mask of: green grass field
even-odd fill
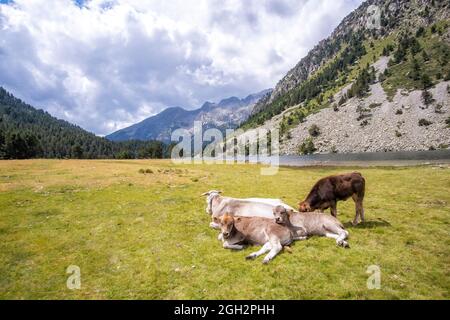
[[[450,299],[450,168],[427,167],[389,168],[281,168],[276,176],[261,176],[259,165],[175,165],[168,161],[30,160],[28,161],[0,161],[0,299],[296,299]],[[240,197],[278,197],[293,205],[306,195],[315,180],[323,176],[357,169],[366,177],[367,185],[365,205],[367,223],[354,227],[348,224],[355,214],[352,200],[338,204],[339,217],[350,233],[350,249],[338,248],[332,239],[314,238],[293,243],[291,253],[283,252],[266,266],[261,263],[262,257],[254,261],[247,261],[243,258],[255,248],[235,252],[223,249],[217,238],[217,231],[209,228],[209,219],[201,193],[210,189],[222,189],[225,195]],[[81,271],[81,290],[68,290],[66,268],[71,265],[79,266]],[[368,290],[366,283],[369,276],[366,272],[369,265],[378,265],[381,270],[381,289]],[[152,169],[149,173],[140,173],[140,169]]]

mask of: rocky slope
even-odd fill
[[[372,19],[377,16],[369,7],[376,6],[380,11],[380,28],[371,28],[370,30],[375,36],[380,37],[385,36],[396,30],[412,28],[416,29],[419,26],[426,26],[437,20],[444,20],[450,17],[448,1],[418,0],[370,0],[365,2],[342,21],[329,37],[321,41],[292,69],[279,81],[269,97],[258,102],[254,108],[253,113],[257,113],[266,109],[276,98],[281,96],[298,86],[307,79],[311,77],[317,70],[335,56],[337,52],[341,49],[341,45],[347,41],[350,35],[360,30],[367,30],[367,26],[373,22]]]
[[[427,107],[423,102],[421,96],[422,90],[398,90],[392,101],[389,101],[380,83],[371,85],[369,96],[363,99],[353,98],[343,105],[336,111],[332,108],[327,108],[306,118],[305,122],[290,130],[290,139],[285,138],[281,144],[281,153],[286,154],[298,154],[300,144],[310,137],[309,128],[315,125],[319,128],[320,134],[313,141],[318,153],[334,153],[396,151],[413,151],[446,148],[450,147],[450,128],[445,121],[450,115],[450,94],[448,90],[450,81],[442,81],[430,90],[435,100],[434,104]],[[366,122],[357,119],[364,113]]]
[[[271,94],[258,102],[251,116],[242,127],[247,130],[247,136],[256,129],[280,129],[281,137],[280,152],[284,154],[368,152],[441,149],[450,147],[450,5],[448,1],[419,0],[415,1],[390,0],[384,1],[368,0],[343,20],[330,37],[322,41],[281,80]],[[373,14],[367,9],[374,4],[380,11],[380,28],[368,28],[368,21]],[[356,51],[351,49],[360,46]]]
[[[158,114],[131,126],[117,131],[105,137],[111,141],[139,140],[157,140],[165,142],[170,142],[171,134],[175,129],[182,128],[191,131],[193,130],[194,121],[201,121],[205,129],[214,127],[220,129],[235,128],[250,115],[256,102],[264,96],[271,94],[271,88],[248,96],[242,99],[236,97],[232,97],[222,100],[218,103],[205,102],[200,108],[193,110],[186,110],[180,107],[174,107],[168,108]]]

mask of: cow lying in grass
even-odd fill
[[[271,260],[282,250],[283,246],[287,246],[295,240],[303,239],[305,237],[298,237],[286,227],[276,223],[273,219],[257,217],[234,217],[226,212],[220,219],[220,226],[222,234],[223,247],[229,249],[242,250],[247,244],[258,245],[262,245],[261,249],[248,255],[245,259],[253,259],[268,252],[263,261],[265,265]]]
[[[226,213],[236,216],[255,216],[273,219],[273,215],[272,211],[275,206],[280,205],[289,209],[294,209],[278,199],[260,198],[251,198],[243,199],[220,196],[221,191],[212,190],[202,194],[202,196],[206,196],[206,204],[207,202],[206,212],[211,215],[212,221],[209,226],[216,229],[219,229],[219,218]]]
[[[365,180],[360,173],[356,172],[346,174],[330,176],[320,179],[313,187],[305,200],[299,203],[299,212],[311,212],[318,209],[322,211],[330,207],[331,213],[335,218],[337,215],[337,202],[341,200],[347,200],[350,196],[354,200],[356,209],[356,214],[352,224],[356,225],[359,221],[357,220],[361,217],[361,221],[364,222],[364,215],[363,202],[365,191]]]
[[[338,221],[335,217],[320,213],[304,213],[298,212],[296,213],[281,206],[276,206],[273,211],[276,223],[277,223],[286,227],[293,232],[298,239],[304,239],[307,237],[316,235],[319,236],[324,236],[336,239],[336,244],[343,247],[350,247],[346,240],[348,237],[348,233],[344,228],[340,221]]]

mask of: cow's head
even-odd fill
[[[206,213],[211,214],[212,214],[212,203],[213,199],[221,193],[223,191],[211,190],[210,191],[203,193],[202,196],[206,196],[206,201],[207,205],[206,209]]]
[[[223,236],[224,239],[228,239],[231,235],[234,227],[234,220],[233,216],[228,213],[225,213],[220,219],[220,224],[221,232]]]
[[[286,224],[289,220],[289,214],[293,213],[294,211],[291,209],[289,209],[289,210],[284,207],[280,205],[277,206],[273,208],[273,212],[275,220],[276,223],[281,224]]]
[[[303,201],[299,203],[299,211],[302,212],[309,212],[314,211],[311,208],[310,204],[308,202],[304,201]]]

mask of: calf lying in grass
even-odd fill
[[[283,246],[287,246],[293,242],[293,240],[303,239],[305,237],[296,237],[290,229],[285,226],[275,223],[273,219],[258,217],[234,217],[227,213],[220,218],[221,236],[224,248],[239,250],[245,248],[245,244],[262,245],[261,249],[247,256],[246,259],[253,259],[268,252],[262,263],[266,264],[271,260],[282,250]]]
[[[287,227],[294,233],[297,238],[304,238],[315,235],[328,237],[336,239],[337,245],[344,247],[350,247],[346,240],[348,237],[348,233],[344,228],[340,221],[338,221],[335,217],[322,213],[295,213],[291,210],[288,210],[282,206],[276,206],[273,211],[276,223]]]

